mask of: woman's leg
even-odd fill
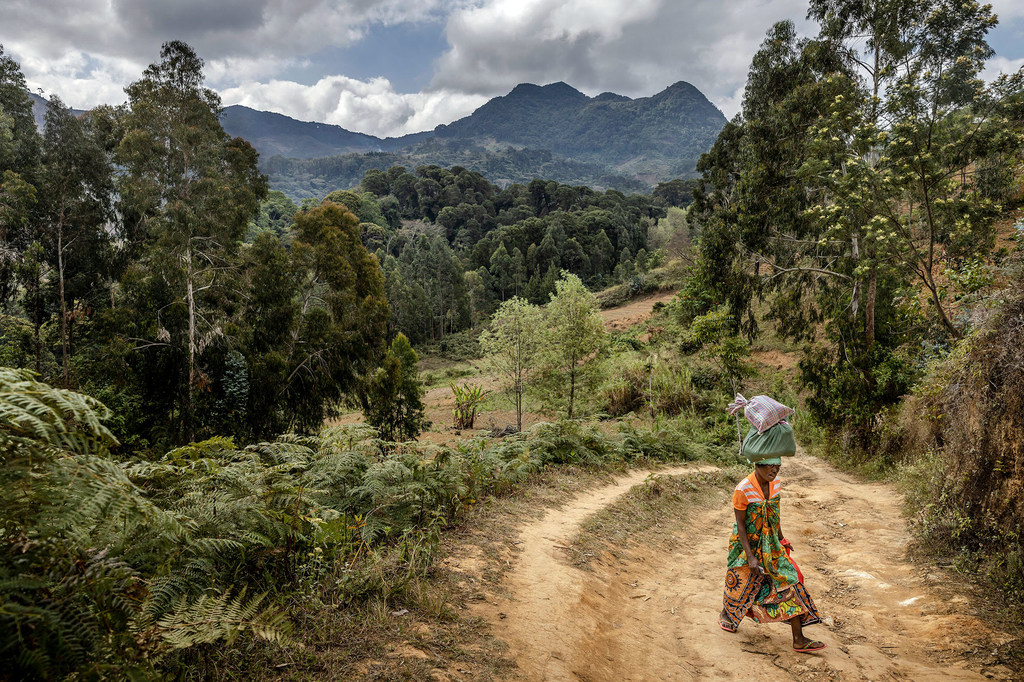
[[[719,617],[719,621],[720,627],[728,632],[736,632],[738,629],[738,624],[733,623],[724,606]]]
[[[825,646],[822,642],[810,640],[803,635],[802,631],[801,616],[795,616],[790,620],[793,637],[793,648],[799,651],[811,651],[823,649]]]

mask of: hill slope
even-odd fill
[[[434,133],[440,138],[482,141],[488,139],[503,144],[544,149],[575,160],[601,163],[621,172],[678,175],[692,171],[697,158],[711,146],[726,121],[724,116],[694,85],[681,81],[652,97],[632,99],[610,93],[591,98],[561,82],[545,86],[522,84],[505,96],[492,99],[468,117],[437,128]]]
[[[494,98],[466,117],[430,131],[394,138],[378,138],[326,124],[300,122],[282,115],[237,106],[227,107],[221,119],[227,133],[246,138],[260,151],[273,186],[295,198],[324,195],[325,191],[355,186],[368,168],[385,168],[391,165],[460,165],[481,173],[496,183],[527,182],[535,176],[570,184],[635,191],[660,181],[692,175],[698,157],[710,147],[727,119],[695,86],[680,81],[652,97],[634,99],[608,92],[591,98],[562,82],[543,86],[522,83],[505,96]]]

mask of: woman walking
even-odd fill
[[[794,650],[803,653],[815,652],[825,648],[826,644],[806,638],[801,628],[821,622],[813,601],[803,586],[803,577],[795,563],[790,559],[791,547],[782,530],[780,518],[781,481],[777,478],[781,467],[781,457],[758,460],[752,474],[737,485],[732,498],[736,521],[730,541],[723,609],[719,618],[721,629],[734,633],[745,616],[759,623],[789,621],[792,628]]]

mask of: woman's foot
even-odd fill
[[[731,633],[735,633],[738,629],[738,625],[734,623],[733,624],[724,610],[720,613],[719,620],[718,618],[721,629]]]
[[[810,653],[822,650],[827,647],[822,641],[811,640],[806,638],[802,638],[799,640],[794,640],[793,648],[795,652],[802,653]]]

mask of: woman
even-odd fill
[[[782,531],[779,508],[781,485],[778,476],[782,458],[770,458],[756,463],[753,473],[737,485],[733,497],[736,524],[731,537],[723,608],[719,620],[720,627],[729,632],[736,632],[744,615],[759,623],[790,621],[792,629],[794,650],[802,654],[825,649],[824,643],[806,638],[802,631],[803,626],[819,623],[820,618],[812,599],[803,586],[803,577],[789,557],[791,548]]]

